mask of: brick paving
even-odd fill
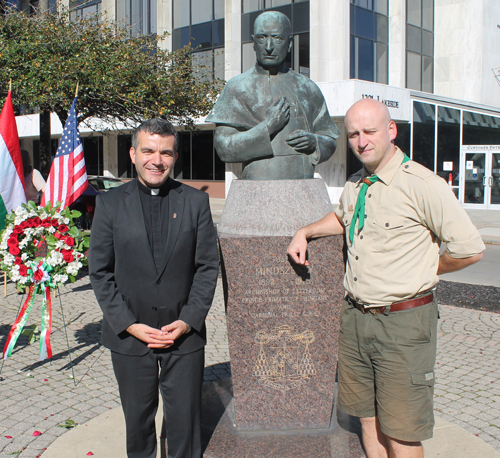
[[[107,410],[119,406],[118,391],[112,371],[109,352],[99,345],[101,313],[89,284],[88,277],[84,276],[75,283],[62,289],[60,298],[63,306],[74,369],[75,379],[72,378],[58,297],[52,300],[54,307],[52,340],[54,356],[50,361],[38,362],[38,343],[29,345],[26,337],[21,337],[11,358],[6,360],[1,373],[0,396],[0,456],[37,457],[67,429],[58,426],[69,420],[82,424]],[[500,364],[496,356],[496,349],[500,342],[500,315],[450,306],[441,306],[441,319],[439,323],[435,408],[438,415],[478,436],[500,451]],[[221,282],[219,281],[213,305],[207,320],[208,342],[206,354],[205,382],[230,376],[229,357]],[[2,349],[11,324],[14,320],[22,298],[9,282],[7,297],[0,296],[0,345]],[[40,323],[40,302],[36,304],[27,325]],[[34,431],[41,431],[41,435],[33,436]]]

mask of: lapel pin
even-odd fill
[[[176,218],[177,216],[177,215],[175,212],[173,215],[174,220]]]

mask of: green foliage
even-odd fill
[[[79,85],[78,117],[80,122],[92,116],[108,122],[113,128],[119,122],[129,125],[153,117],[162,117],[180,125],[192,126],[196,117],[207,114],[222,86],[222,81],[203,77],[198,68],[194,71],[189,48],[171,52],[161,48],[166,35],[139,37],[131,36],[130,29],[94,15],[71,21],[67,10],[61,9],[59,13],[39,12],[32,16],[12,10],[0,17],[0,97],[7,93],[9,80],[12,80],[13,98],[16,104],[24,104],[28,109],[56,112],[63,123],[73,100],[77,81]]]
[[[37,340],[39,340],[40,334],[38,330],[38,326],[36,325],[31,325],[29,326],[25,326],[21,332],[21,336],[22,335],[28,336],[29,344],[31,344]]]
[[[68,420],[66,420],[63,424],[59,424],[58,427],[66,428],[67,429],[71,429],[77,426],[77,423],[74,421],[70,419]]]

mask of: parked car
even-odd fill
[[[82,194],[70,207],[71,210],[78,210],[82,215],[74,221],[78,228],[82,230],[90,230],[91,228],[95,208],[96,196],[108,190],[121,185],[125,183],[121,180],[111,177],[97,176],[88,176],[88,185],[86,189]]]

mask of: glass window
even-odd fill
[[[309,33],[307,33],[298,35],[298,45],[299,49],[298,66],[297,71],[302,74],[308,77],[310,76],[310,42]]]
[[[435,171],[434,165],[435,135],[436,107],[437,106],[433,105],[414,101],[413,129],[413,155],[412,159],[433,171]]]
[[[422,31],[420,28],[414,27],[410,25],[407,25],[407,41],[406,46],[408,51],[411,51],[416,53],[421,54],[422,50]]]
[[[410,89],[420,90],[421,84],[421,56],[418,54],[407,52],[407,60],[406,83],[406,87]]]
[[[194,52],[192,55],[192,62],[195,76],[201,80],[208,80],[212,78],[213,74],[213,55],[212,50],[206,50],[208,51]]]
[[[294,34],[305,32],[309,32],[310,24],[310,12],[309,3],[300,4],[294,5],[293,10],[293,14],[292,29]]]
[[[266,8],[275,8],[281,6],[286,5],[291,3],[291,0],[267,0],[266,3]]]
[[[453,186],[459,186],[459,180],[460,143],[460,111],[455,109],[440,106],[438,109],[438,132],[436,173],[448,182],[451,174],[452,182]],[[444,162],[452,162],[452,171],[445,170]]]
[[[243,0],[243,14],[246,13],[255,11],[263,9],[263,0]]]
[[[361,38],[356,38],[357,42],[357,56],[358,54],[357,78],[362,80],[373,81],[374,73],[374,42],[372,41]]]
[[[407,23],[418,27],[422,27],[422,0],[406,0],[407,12]]]
[[[478,113],[463,111],[463,145],[500,145],[500,118],[484,115]]]
[[[423,62],[422,75],[422,91],[432,93],[433,91],[433,58],[424,56],[422,58]]]
[[[220,49],[216,49],[214,52],[214,77],[220,79],[224,79],[225,75],[225,68],[224,49],[222,48]]]
[[[433,56],[434,44],[433,37],[433,33],[425,30],[422,30],[422,54],[429,56]]]
[[[253,47],[253,43],[246,43],[242,44],[242,72],[244,72],[248,70],[254,66],[256,61],[255,53]]]
[[[177,28],[188,26],[190,25],[190,2],[185,0],[173,0],[173,25],[174,29]]]
[[[196,132],[192,133],[192,180],[214,180],[214,159],[213,136],[213,131],[208,132]]]
[[[422,27],[423,28],[430,31],[434,31],[434,0],[423,0]]]
[[[411,123],[401,122],[397,124],[397,136],[395,140],[395,145],[399,147],[402,151],[409,155],[411,148]]]
[[[191,41],[190,32],[190,27],[186,27],[178,29],[174,29],[172,35],[172,39],[173,49],[178,49],[183,48],[183,47],[188,45]]]
[[[193,49],[201,49],[210,48],[212,45],[212,22],[207,22],[205,23],[196,25],[191,27],[191,45]]]
[[[388,84],[388,46],[381,43],[377,43],[376,46],[377,51],[376,60],[376,81],[383,84]]]
[[[375,11],[386,16],[388,15],[388,0],[374,0],[374,11]]]
[[[223,20],[218,20],[213,22],[213,36],[212,43],[213,47],[217,47],[224,46],[225,42],[224,33],[224,20],[222,19]]]
[[[191,0],[191,24],[197,24],[213,20],[212,0]]]
[[[214,19],[224,19],[225,9],[225,1],[223,0],[214,0]]]
[[[355,32],[357,36],[370,39],[374,39],[374,30],[373,23],[374,21],[373,16],[373,12],[360,8],[356,8],[356,19]]]
[[[376,23],[376,40],[379,42],[387,44],[388,42],[388,36],[389,32],[388,27],[388,17],[379,14],[375,14],[374,16]]]
[[[95,136],[93,137],[86,137],[82,138],[82,144],[84,152],[86,168],[88,175],[103,175],[103,136]]]
[[[178,157],[174,167],[174,179],[187,180],[191,179],[191,132],[179,132]]]
[[[118,149],[118,178],[134,178],[136,174],[135,168],[131,161],[129,152],[131,145],[131,135],[118,135],[117,143]]]

